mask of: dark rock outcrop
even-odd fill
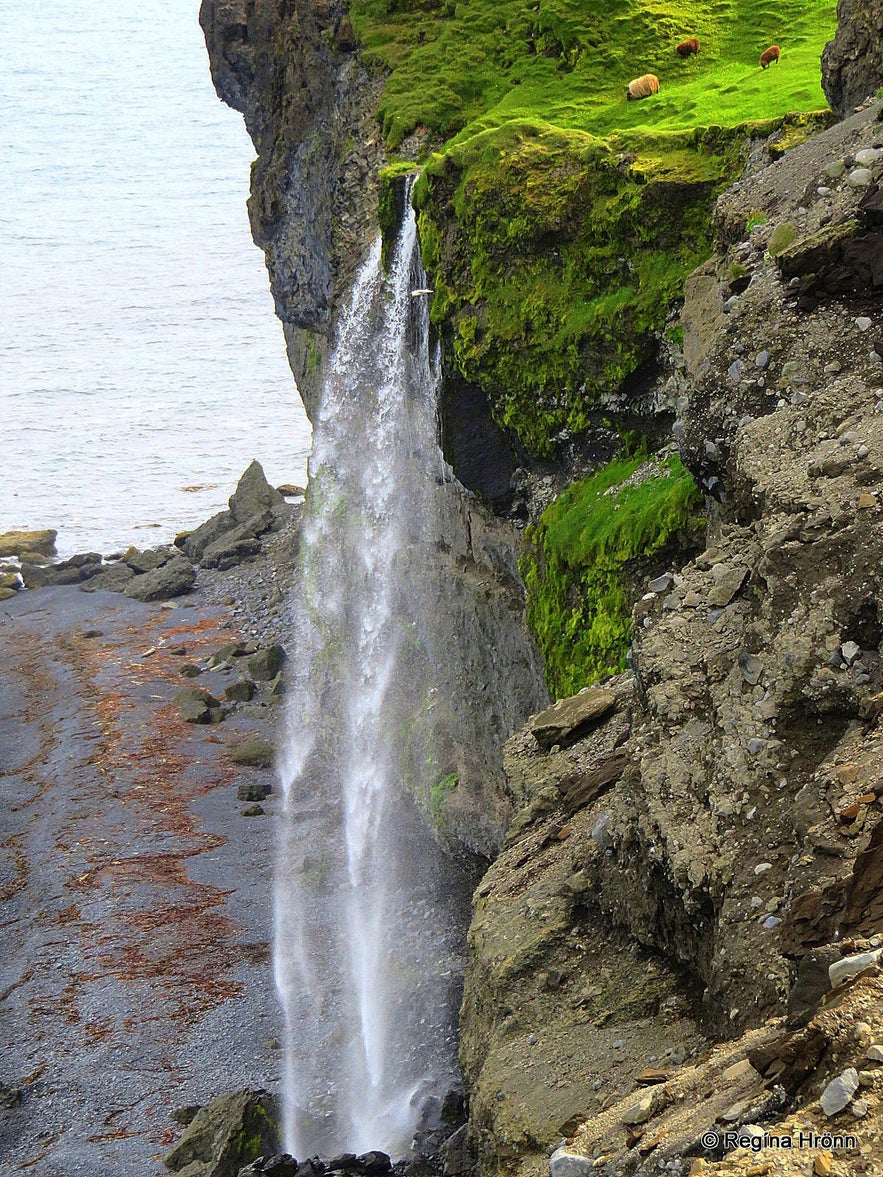
[[[188,558],[206,568],[229,569],[261,551],[261,536],[273,529],[291,512],[282,495],[269,485],[259,462],[254,460],[241,477],[225,511],[219,512],[193,531],[178,538],[176,543]]]
[[[841,117],[851,113],[854,107],[874,94],[883,82],[883,3],[879,0],[837,0],[838,29],[834,39],[827,44],[822,56],[822,83],[825,94],[833,110]]]
[[[203,0],[200,12],[216,90],[225,102],[242,112],[259,157],[253,168],[249,209],[254,240],[265,251],[277,312],[283,324],[291,365],[308,413],[314,412],[334,306],[340,293],[348,287],[376,223],[376,172],[385,158],[373,110],[383,82],[359,63],[344,0],[271,0],[258,6],[245,0]]]

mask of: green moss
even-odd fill
[[[419,170],[415,163],[404,161],[397,161],[380,170],[378,175],[379,183],[379,201],[378,216],[382,239],[382,262],[384,269],[388,268],[396,235],[402,222],[404,191],[404,177],[412,175]]]
[[[315,371],[321,364],[322,360],[322,353],[320,348],[316,341],[314,333],[308,331],[306,344],[307,360],[307,371],[311,373]]]
[[[424,258],[435,292],[430,314],[448,340],[449,360],[466,379],[484,388],[497,423],[513,431],[532,454],[547,456],[562,428],[577,433],[586,427],[594,401],[615,389],[651,355],[672,301],[681,296],[685,277],[711,250],[711,207],[714,196],[739,169],[745,128],[602,141],[591,135],[544,126],[508,124],[431,157],[414,191]]]
[[[797,239],[798,233],[797,227],[790,221],[782,221],[771,234],[768,244],[768,253],[775,258]]]
[[[779,133],[780,151],[818,128],[819,117],[800,113],[825,108],[817,66],[821,49],[837,27],[835,0],[787,0],[775,7],[752,0],[535,0],[350,0],[350,15],[367,61],[389,73],[378,113],[389,149],[418,127],[444,148],[430,157],[414,189],[424,261],[436,291],[431,312],[447,349],[446,364],[486,392],[494,417],[537,457],[552,454],[557,433],[585,429],[594,402],[633,374],[652,353],[672,302],[682,296],[684,277],[710,253],[712,200],[739,170],[749,135]],[[639,103],[624,100],[628,80],[650,70],[660,78],[660,94]],[[381,178],[381,217],[386,241],[396,220],[394,177]],[[687,34],[699,36],[702,52],[682,62],[673,48]],[[760,70],[758,55],[773,40],[783,47],[776,70]]]
[[[748,275],[747,267],[741,263],[737,262],[732,262],[727,270],[727,278],[730,283],[735,282]]]
[[[751,210],[746,222],[746,232],[750,233],[753,228],[765,224],[767,220],[765,213],[760,210]]]
[[[628,562],[657,552],[679,532],[695,533],[705,524],[701,514],[701,494],[678,457],[669,457],[652,475],[634,485],[627,482],[644,462],[645,458],[616,459],[590,477],[572,485],[547,508],[529,535],[530,545],[520,564],[528,595],[527,618],[544,655],[548,685],[553,697],[562,697],[623,668],[631,636],[631,608],[625,572]]]
[[[454,772],[442,777],[431,787],[429,807],[431,818],[437,827],[441,825],[443,809],[449,796],[459,785],[458,773]]]

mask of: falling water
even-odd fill
[[[285,1146],[296,1155],[380,1147],[399,1155],[407,1150],[420,1117],[438,1103],[455,1078],[455,1017],[465,881],[432,840],[414,802],[439,787],[446,767],[434,736],[433,713],[439,702],[433,667],[440,655],[433,638],[434,499],[449,478],[436,443],[437,372],[430,354],[426,299],[411,292],[425,286],[410,203],[388,275],[383,272],[379,240],[359,273],[340,327],[314,429],[308,513],[302,540],[301,583],[294,609],[293,666],[283,778],[285,804],[278,852],[275,903],[275,976],[286,1021]]]

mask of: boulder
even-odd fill
[[[267,740],[260,738],[252,738],[241,743],[232,751],[232,761],[238,765],[265,768],[272,768],[274,761],[275,751],[273,745]]]
[[[219,538],[206,547],[200,560],[201,566],[209,568],[227,569],[260,552],[261,542],[255,531],[247,524],[235,528],[222,534]],[[256,520],[257,526],[261,526],[261,520]]]
[[[124,562],[138,575],[153,571],[163,566],[170,558],[172,554],[168,549],[161,548],[142,551],[131,547],[124,555]]]
[[[17,530],[0,534],[0,557],[9,556],[19,556],[25,552],[37,552],[43,555],[52,556],[56,554],[55,541],[57,537],[57,530],[48,529],[29,531]]]
[[[26,587],[33,588],[48,586],[76,584],[100,574],[102,570],[102,556],[98,553],[82,553],[55,564],[33,564],[22,562],[21,574]]]
[[[193,531],[183,537],[176,537],[176,545],[191,559],[197,561],[201,559],[206,549],[235,527],[236,523],[230,511],[224,511],[213,516]]]
[[[235,522],[240,525],[249,523],[257,517],[269,512],[275,506],[284,502],[283,496],[268,483],[261,465],[254,459],[241,477],[234,493],[229,500],[229,508]]]
[[[547,751],[557,744],[563,747],[573,743],[584,736],[591,728],[612,711],[616,704],[616,697],[613,692],[596,687],[559,701],[531,719],[529,727],[538,744]]]
[[[283,647],[279,645],[273,645],[267,648],[259,650],[248,659],[247,666],[252,678],[258,681],[269,681],[274,680],[281,670],[286,656]]]
[[[260,1156],[268,1157],[279,1153],[280,1145],[279,1107],[275,1098],[264,1090],[244,1090],[231,1094],[220,1096],[198,1111],[175,1146],[164,1158],[164,1166],[171,1171],[191,1177],[237,1177],[241,1169]]]
[[[108,591],[123,592],[128,583],[136,576],[133,571],[124,561],[105,566],[96,574],[80,585],[82,591]]]
[[[192,588],[196,578],[196,572],[187,558],[175,557],[154,570],[135,577],[131,583],[124,590],[125,596],[145,602],[169,599],[187,592]]]
[[[198,687],[186,687],[176,693],[173,700],[185,722],[195,724],[207,724],[219,722],[222,717],[221,703],[206,690]]]
[[[244,678],[238,680],[226,688],[224,693],[226,701],[233,702],[248,702],[253,698],[255,691],[255,683],[250,679]]]
[[[289,1154],[281,1154],[267,1158],[261,1156],[240,1172],[239,1177],[256,1177],[261,1174],[267,1177],[296,1177],[299,1171],[303,1177],[306,1171],[302,1165],[299,1170],[298,1161]]]
[[[257,646],[249,641],[239,640],[234,642],[226,644],[209,656],[206,664],[209,669],[225,664],[230,664],[235,659],[256,652]]]

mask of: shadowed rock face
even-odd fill
[[[309,415],[315,409],[333,308],[340,292],[348,287],[376,225],[376,172],[384,158],[374,113],[381,83],[357,62],[353,36],[342,0],[272,0],[258,5],[242,0],[203,0],[200,12],[214,83],[220,98],[243,115],[258,154],[253,170],[249,210],[254,241],[265,251],[277,312],[282,321],[291,364]]]
[[[852,112],[854,106],[872,95],[883,82],[883,3],[879,0],[838,0],[838,30],[833,40],[827,44],[822,57],[822,85],[831,107],[841,118]]]

